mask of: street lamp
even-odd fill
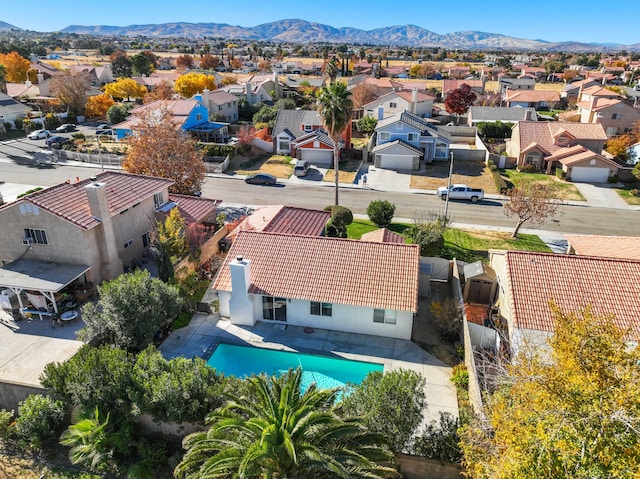
[[[447,192],[445,202],[445,206],[444,215],[445,221],[448,220],[448,210],[449,198],[451,186],[453,168],[453,164],[454,160],[453,153],[454,152],[450,151],[450,166],[448,179]]]

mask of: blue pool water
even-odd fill
[[[303,372],[302,385],[303,392],[314,381],[320,389],[344,386],[347,382],[359,384],[370,371],[383,371],[383,365],[381,364],[331,358],[321,356],[233,345],[221,343],[215,350],[206,364],[227,375],[231,375],[242,378],[263,372],[269,375],[286,373],[290,368],[301,367]]]

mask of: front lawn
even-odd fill
[[[631,193],[636,191],[640,190],[640,182],[636,183],[626,184],[624,188],[616,188],[615,190],[621,198],[622,198],[630,205],[640,205],[640,196],[636,196]]]
[[[293,173],[294,165],[290,156],[276,155],[262,155],[255,157],[247,158],[237,155],[232,160],[228,168],[224,173],[231,174],[235,174],[248,175],[260,172],[270,174],[279,178],[289,178]]]
[[[500,172],[503,177],[517,188],[526,183],[539,183],[547,185],[551,187],[555,193],[555,198],[562,200],[569,200],[586,201],[575,185],[562,180],[553,175],[549,175],[541,173],[528,173],[520,172],[514,169],[506,169]]]
[[[353,183],[354,181],[361,163],[361,160],[341,160],[340,162],[339,183]],[[335,174],[333,168],[329,168],[324,176],[323,181],[330,182],[335,182]]]
[[[363,234],[379,229],[379,228],[370,221],[362,219],[364,220],[354,220],[347,228],[348,239],[360,239]],[[405,236],[407,243],[411,243],[408,230],[411,226],[409,224],[401,223],[393,223],[386,228],[403,236]]]

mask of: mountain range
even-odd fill
[[[61,31],[65,33],[87,34],[99,36],[129,36],[197,38],[212,37],[247,40],[301,43],[333,43],[387,45],[414,47],[440,47],[450,49],[491,49],[545,51],[586,51],[625,50],[636,51],[640,50],[640,44],[628,45],[585,43],[568,41],[564,42],[550,42],[539,39],[524,39],[493,33],[474,31],[467,31],[439,34],[415,25],[400,25],[366,30],[350,27],[337,28],[332,26],[299,19],[287,19],[249,27],[216,23],[193,23],[183,22],[126,26],[84,25],[70,25]],[[15,27],[0,21],[0,31]]]

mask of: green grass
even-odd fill
[[[369,220],[354,220],[347,228],[348,239],[360,239],[363,234],[380,229]],[[408,243],[412,242],[408,236],[408,230],[411,225],[402,223],[393,223],[386,228],[405,237]]]
[[[454,258],[464,261],[469,262],[481,261],[486,262],[488,259],[488,250],[493,249],[516,250],[544,252],[552,252],[550,248],[536,235],[530,235],[520,234],[518,239],[512,239],[510,233],[491,231],[468,231],[457,229],[448,229],[444,235],[444,243],[441,256],[449,259]]]
[[[210,280],[194,281],[191,293],[187,295],[186,300],[188,304],[193,305],[197,302],[201,301],[210,284]],[[193,311],[189,309],[190,310],[183,310],[171,324],[171,330],[174,331],[181,328],[186,327],[189,323],[193,315]]]
[[[26,132],[23,130],[8,130],[5,134],[1,134],[0,137],[0,141],[6,141],[14,139],[26,138]]]
[[[560,199],[569,200],[586,201],[583,196],[573,184],[563,181],[557,180],[555,176],[541,173],[528,173],[520,172],[514,169],[506,169],[501,171],[502,176],[515,187],[517,188],[527,183],[538,183],[545,184],[554,189],[556,199]]]
[[[633,184],[625,185],[625,188],[616,188],[615,190],[621,198],[623,198],[628,204],[633,205],[640,205],[640,197],[631,194],[631,190],[640,189],[640,183],[635,183]]]

